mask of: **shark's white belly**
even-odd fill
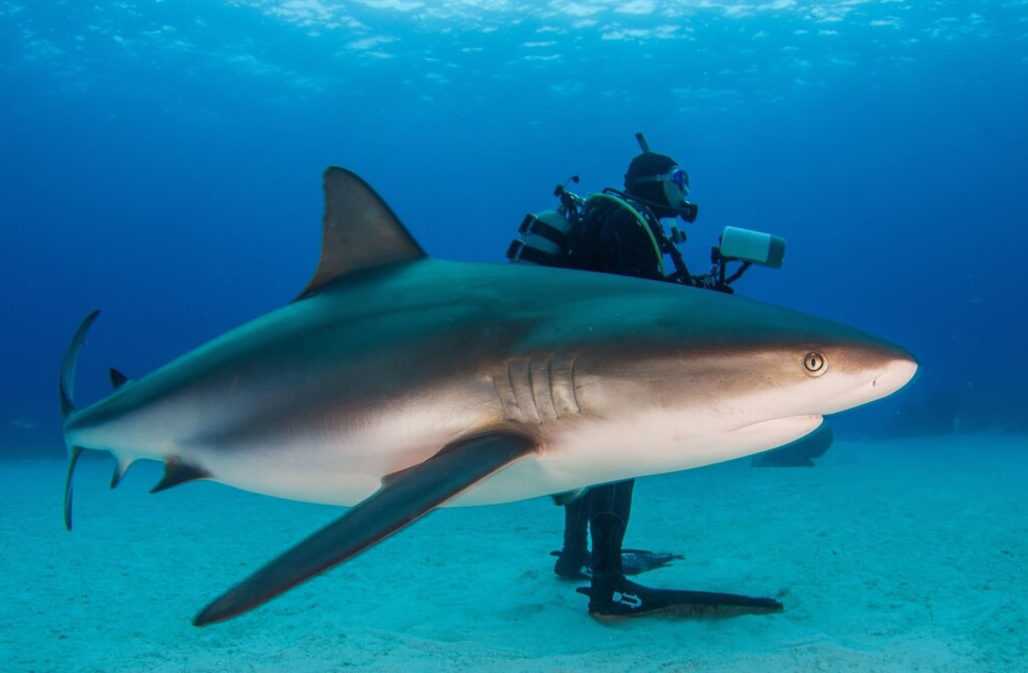
[[[597,423],[560,437],[559,442],[537,455],[520,460],[481,482],[448,503],[447,506],[468,506],[501,503],[567,491],[618,480],[696,468],[756,453],[779,446],[810,433],[821,424],[821,416],[803,416],[761,423],[729,432],[702,434],[688,434],[669,431],[656,418],[651,426],[642,419],[639,425]]]
[[[822,421],[819,416],[803,416],[765,422],[726,432],[681,432],[660,417],[639,417],[631,423],[588,422],[544,432],[540,450],[517,461],[471,487],[443,506],[474,506],[509,502],[567,491],[607,482],[704,466],[774,448],[813,431]],[[419,428],[389,424],[321,442],[300,438],[290,446],[258,447],[237,454],[214,451],[201,457],[205,467],[221,482],[251,491],[295,500],[351,506],[377,491],[384,476],[424,461],[453,439],[453,428],[445,422]]]

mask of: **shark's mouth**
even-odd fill
[[[732,431],[732,435],[743,436],[760,446],[760,450],[774,448],[801,438],[817,429],[823,423],[823,415],[800,415],[761,421],[743,426]]]

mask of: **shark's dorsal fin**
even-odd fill
[[[301,299],[316,293],[320,288],[342,276],[357,271],[399,262],[416,260],[425,257],[423,249],[400,222],[391,209],[367,183],[351,171],[337,167],[329,167],[324,174],[325,206],[321,258],[314,275],[297,299]]]

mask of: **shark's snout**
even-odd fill
[[[895,359],[888,362],[881,373],[872,380],[871,385],[878,393],[880,397],[888,396],[906,386],[914,377],[918,369],[918,362],[910,355]]]
[[[865,361],[863,366],[851,371],[847,388],[828,398],[823,413],[836,413],[887,397],[906,386],[914,377],[918,369],[918,364],[915,358],[904,350],[890,346],[883,348],[876,348],[873,353],[857,359]]]
[[[866,382],[858,392],[863,398],[860,403],[870,402],[890,395],[907,385],[914,377],[918,368],[918,363],[912,354],[900,347],[890,344],[878,344],[868,349],[871,354],[867,359]]]

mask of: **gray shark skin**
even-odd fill
[[[111,375],[117,386],[109,397],[77,410],[72,401],[75,359],[95,311],[78,331],[62,366],[61,399],[69,458],[66,521],[71,526],[71,478],[82,449],[110,451],[118,461],[113,484],[136,459],[164,460],[166,475],[155,491],[201,477],[271,496],[357,507],[261,569],[208,606],[193,622],[202,625],[239,615],[359,552],[438,507],[500,503],[578,489],[599,483],[702,466],[774,448],[815,430],[824,416],[885,397],[907,384],[918,368],[912,356],[899,347],[840,324],[734,296],[619,276],[521,265],[456,263],[428,258],[374,191],[353,173],[334,167],[325,173],[326,206],[322,259],[313,279],[297,300],[219,337],[134,381]]]

